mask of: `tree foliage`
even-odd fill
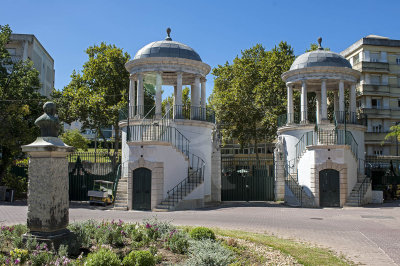
[[[86,139],[79,131],[78,129],[71,129],[73,130],[68,130],[61,135],[61,138],[66,145],[72,146],[78,149],[83,149],[81,150],[87,151],[90,140]]]
[[[33,63],[29,60],[23,62],[20,60],[13,60],[4,46],[9,42],[11,31],[8,25],[0,26],[0,130],[0,150],[1,154],[0,173],[0,183],[6,172],[7,168],[11,165],[13,159],[17,156],[21,154],[21,145],[32,143],[39,134],[39,130],[33,123],[43,112],[42,106],[46,98],[40,95],[38,91],[40,89],[39,72],[33,67]]]
[[[213,93],[210,98],[211,104],[216,112],[217,121],[222,125],[222,131],[224,140],[231,138],[237,139],[242,146],[252,143],[256,146],[262,140],[271,141],[275,139],[277,123],[277,116],[286,111],[286,88],[284,83],[281,78],[281,74],[288,71],[294,59],[293,50],[286,42],[281,42],[270,51],[266,51],[262,45],[258,44],[251,48],[241,52],[241,57],[238,56],[234,59],[232,64],[226,63],[213,69],[212,73],[215,77]]]
[[[109,45],[103,42],[98,46],[92,46],[87,49],[88,61],[84,63],[82,71],[78,72],[74,70],[71,76],[71,82],[60,92],[54,91],[53,95],[59,107],[59,115],[61,120],[68,123],[77,120],[82,122],[83,128],[94,129],[104,139],[101,132],[101,129],[112,125],[115,131],[115,139],[114,150],[118,150],[120,138],[119,120],[119,110],[127,105],[129,81],[129,74],[125,68],[125,63],[129,60],[130,56],[121,49],[113,45]]]
[[[384,139],[386,140],[390,140],[392,139],[396,140],[397,138],[397,141],[400,141],[400,124],[397,124],[390,127],[390,132],[387,134],[386,135]]]

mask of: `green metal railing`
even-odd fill
[[[167,119],[173,119],[171,120],[180,119],[192,120],[205,121],[215,123],[215,112],[211,108],[207,107],[206,108],[187,105],[176,105],[172,108],[162,108],[162,113],[161,115]],[[155,119],[155,106],[153,105],[149,106],[128,106],[123,108],[119,110],[119,120],[136,119]]]
[[[305,152],[306,146],[313,145],[314,145],[314,140],[313,131],[310,131],[303,134],[303,135],[295,146],[296,150],[296,159],[299,159],[303,154]]]

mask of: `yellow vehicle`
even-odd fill
[[[105,206],[112,203],[113,201],[113,186],[114,182],[102,180],[94,180],[94,183],[93,190],[88,191],[89,201],[90,205],[97,204],[101,204]]]

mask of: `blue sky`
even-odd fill
[[[325,0],[313,1],[253,1],[215,0],[189,1],[165,0],[161,1],[83,0],[53,1],[37,0],[2,0],[0,6],[0,25],[9,24],[15,33],[27,33],[35,35],[54,59],[56,72],[55,83],[56,89],[61,89],[69,83],[73,69],[80,70],[87,59],[84,50],[89,46],[103,42],[112,43],[122,48],[132,56],[143,46],[150,42],[165,39],[165,28],[172,27],[171,37],[175,40],[189,45],[199,53],[203,61],[214,67],[227,61],[231,62],[241,51],[259,43],[270,49],[282,40],[287,41],[294,49],[296,55],[303,53],[319,36],[323,37],[323,45],[336,52],[340,52],[359,39],[370,34],[382,35],[394,39],[400,39],[400,0],[388,1],[357,1],[347,0],[329,1]],[[207,96],[211,93],[213,85],[213,77],[209,74],[207,85]],[[167,90],[163,96],[171,93]]]

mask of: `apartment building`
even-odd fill
[[[361,72],[361,77],[357,87],[357,102],[358,112],[367,115],[368,125],[365,135],[365,147],[366,155],[399,155],[398,146],[398,142],[395,140],[384,141],[384,138],[389,131],[390,127],[400,121],[400,40],[395,40],[380,36],[374,35],[370,35],[359,40],[340,53],[352,64],[352,68]]]
[[[6,47],[11,56],[13,61],[25,60],[29,59],[33,61],[34,66],[39,72],[39,77],[41,85],[40,93],[45,96],[49,97],[54,86],[55,75],[54,64],[54,60],[46,50],[35,36],[31,34],[11,34],[10,38],[10,42],[6,46]]]

